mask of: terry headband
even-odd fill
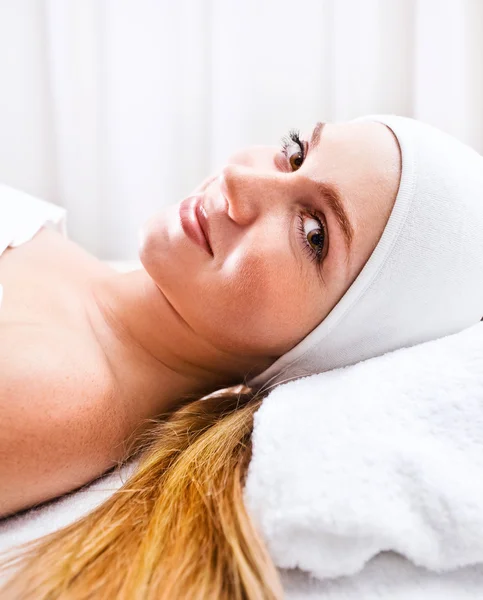
[[[337,304],[322,322],[297,345],[278,359],[266,370],[248,382],[249,386],[255,388],[350,365],[385,353],[455,333],[479,321],[483,313],[483,157],[451,136],[431,126],[409,118],[390,115],[370,115],[355,120],[380,122],[388,126],[398,139],[402,160],[400,185],[392,211],[379,242],[360,273]]]

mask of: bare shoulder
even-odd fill
[[[113,448],[122,436],[122,415],[116,414],[114,386],[105,362],[99,351],[85,339],[69,330],[59,329],[45,330],[32,323],[0,325],[0,480],[2,484],[0,491],[0,517],[54,497],[81,486],[98,476],[112,465],[119,457]]]
[[[101,354],[94,345],[68,328],[43,327],[33,323],[0,325],[0,407],[12,406],[12,410],[22,411],[24,418],[36,410],[46,415],[67,415],[78,410],[95,410],[102,407],[104,395],[109,392],[110,383],[108,370]]]

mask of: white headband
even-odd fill
[[[483,157],[454,138],[431,126],[409,118],[390,115],[372,115],[355,120],[380,122],[388,126],[398,139],[402,157],[401,181],[393,209],[378,244],[358,276],[338,303],[321,323],[297,345],[278,359],[265,371],[248,382],[249,386],[257,389],[266,384],[272,384],[345,366],[404,347],[449,335],[478,322],[483,314]]]

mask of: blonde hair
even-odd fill
[[[21,547],[22,553],[6,561],[4,568],[15,567],[15,573],[0,593],[1,599],[44,600],[66,599],[168,600],[279,600],[283,594],[277,571],[247,513],[243,501],[244,481],[251,454],[251,438],[254,414],[263,400],[250,393],[236,393],[232,391],[191,402],[177,410],[167,419],[155,422],[153,427],[138,439],[128,458],[136,454],[141,462],[132,477],[106,501],[92,512],[69,526]]]

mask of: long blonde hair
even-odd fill
[[[244,480],[251,455],[251,437],[254,415],[263,399],[252,394],[231,391],[192,402],[177,410],[167,419],[157,421],[137,441],[126,460],[136,454],[141,460],[132,477],[103,504],[75,523],[22,547],[22,552],[4,563],[5,568],[15,568],[15,573],[0,593],[2,599],[28,600],[83,599],[150,600],[279,600],[283,594],[277,571],[247,513],[243,501]]]

